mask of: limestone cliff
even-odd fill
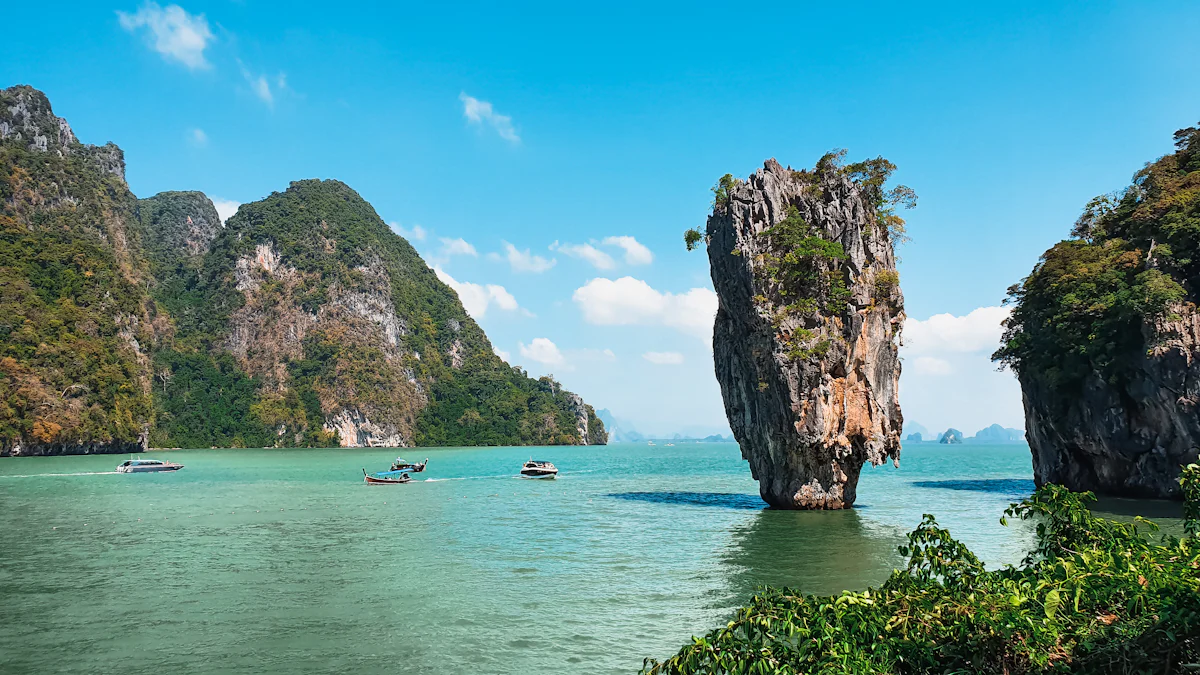
[[[146,269],[136,228],[136,201],[123,179],[124,163],[120,150],[111,144],[99,148],[78,142],[66,121],[56,116],[44,94],[25,85],[0,90],[0,455],[126,452],[143,446],[151,417],[149,350],[155,342],[146,283]]]
[[[883,164],[840,166],[839,155],[830,155],[810,171],[793,171],[770,160],[743,183],[727,176],[717,188],[714,209],[707,222],[707,244],[713,282],[719,299],[713,338],[715,368],[731,428],[760,486],[761,497],[774,507],[794,509],[836,509],[849,507],[855,502],[857,481],[864,462],[878,465],[890,459],[898,462],[902,421],[897,395],[900,368],[897,340],[903,319],[903,298],[897,285],[892,229],[901,222],[891,214],[881,187],[891,166]]]
[[[124,157],[114,144],[96,148],[79,143],[66,121],[53,115],[45,95],[27,86],[0,90],[0,455],[127,452],[147,446],[348,446],[604,444],[605,430],[588,405],[549,377],[535,379],[503,362],[450,287],[441,282],[408,242],[394,233],[359,195],[339,181],[297,180],[285,190],[244,206],[224,225],[209,199],[200,192],[165,192],[139,201],[124,182]]]
[[[1197,460],[1200,442],[1200,324],[1196,305],[1200,288],[1200,126],[1175,132],[1176,151],[1142,167],[1127,189],[1092,199],[1076,223],[1071,236],[1045,252],[1028,277],[1008,291],[1013,312],[1007,322],[1002,345],[993,358],[1015,369],[1021,385],[1026,419],[1026,439],[1032,451],[1035,483],[1060,483],[1070,488],[1118,496],[1180,499],[1180,467]]]
[[[1193,304],[1175,306],[1170,314],[1144,326],[1142,338],[1149,347],[1133,356],[1135,363],[1126,377],[1114,383],[1093,372],[1086,377],[1077,395],[1065,397],[1028,371],[1020,374],[1028,440],[1033,456],[1034,475],[1036,484],[1057,483],[1079,490],[1130,497],[1182,499],[1178,478],[1181,466],[1197,461],[1200,451],[1200,319]]]

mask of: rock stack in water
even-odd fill
[[[1124,497],[1183,499],[1179,482],[1182,466],[1197,461],[1200,444],[1200,197],[1200,129],[1200,125],[1175,132],[1176,151],[1142,167],[1126,189],[1095,198],[1086,205],[1069,238],[1046,251],[1027,278],[1010,289],[1011,317],[1007,320],[1003,344],[993,357],[1013,369],[1020,380],[1036,484],[1059,483],[1071,489]]]
[[[902,421],[897,389],[900,367],[897,340],[904,317],[893,248],[894,239],[902,236],[904,222],[892,213],[894,203],[911,203],[916,198],[906,187],[884,192],[883,185],[894,166],[882,159],[842,166],[838,152],[821,159],[815,170],[793,171],[770,159],[744,183],[727,175],[719,182],[706,234],[713,283],[720,300],[714,327],[715,368],[730,425],[766,501],[774,507],[793,509],[842,509],[853,505],[862,463],[881,464],[890,458],[898,464]],[[689,247],[703,235],[692,231]]]

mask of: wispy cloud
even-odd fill
[[[142,32],[147,38],[151,48],[169,60],[178,61],[190,69],[201,69],[211,67],[203,53],[214,38],[204,14],[191,15],[176,4],[164,8],[153,2],[147,2],[133,14],[117,11],[119,22],[122,28],[132,33]]]
[[[494,260],[507,260],[513,272],[526,273],[541,273],[553,267],[558,262],[554,259],[547,259],[532,253],[529,249],[520,250],[506,240],[503,244],[506,254],[490,253],[488,257]]]
[[[550,245],[549,250],[557,251],[569,256],[585,260],[597,269],[606,270],[612,269],[617,265],[612,257],[591,244],[561,244],[557,240]]]
[[[679,365],[684,362],[684,358],[683,354],[676,352],[647,352],[642,355],[644,360],[657,365]]]
[[[605,245],[616,246],[623,248],[625,252],[625,263],[632,265],[644,265],[653,262],[653,255],[649,248],[639,242],[632,236],[608,236],[601,242]]]
[[[442,246],[439,255],[447,258],[458,255],[464,255],[474,257],[478,257],[478,253],[474,246],[462,238],[446,238],[444,237],[440,239]]]
[[[461,282],[455,279],[439,267],[434,267],[435,273],[440,280],[455,290],[466,311],[472,318],[481,319],[492,305],[503,311],[518,311],[522,309],[513,295],[502,286],[493,284],[481,285],[468,282]]]
[[[201,128],[193,128],[188,132],[187,137],[190,144],[196,147],[203,147],[207,146],[209,140],[207,135]]]
[[[511,117],[497,113],[490,102],[480,100],[461,92],[459,98],[463,105],[463,113],[469,124],[481,127],[487,126],[491,128],[502,138],[515,144],[521,141],[513,126]]]
[[[242,74],[253,93],[272,109],[278,96],[288,90],[287,78],[285,73],[281,72],[273,77],[263,74],[255,74],[243,63],[238,59],[238,64]]]
[[[421,225],[414,225],[409,229],[396,222],[392,222],[388,224],[397,234],[411,241],[424,241],[427,237],[427,231]]]

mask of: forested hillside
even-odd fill
[[[138,201],[125,186],[121,151],[112,144],[99,148],[80,144],[41,93],[25,86],[0,91],[0,228],[0,336],[0,453],[125,451],[147,442],[155,446],[487,445],[605,443],[606,435],[591,407],[549,378],[533,379],[497,358],[485,334],[406,240],[393,233],[365,200],[341,182],[306,180],[241,209],[223,227],[209,199],[199,192],[168,192]]]

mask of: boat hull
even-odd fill
[[[364,477],[365,483],[369,485],[397,485],[412,482],[411,479],[394,479],[378,478],[368,475]]]
[[[185,468],[181,464],[170,464],[169,465],[149,466],[139,466],[119,467],[115,470],[119,473],[141,473],[164,472],[176,471]]]
[[[558,472],[550,473],[542,473],[536,474],[521,472],[520,477],[525,479],[540,480],[551,480],[556,478]]]

